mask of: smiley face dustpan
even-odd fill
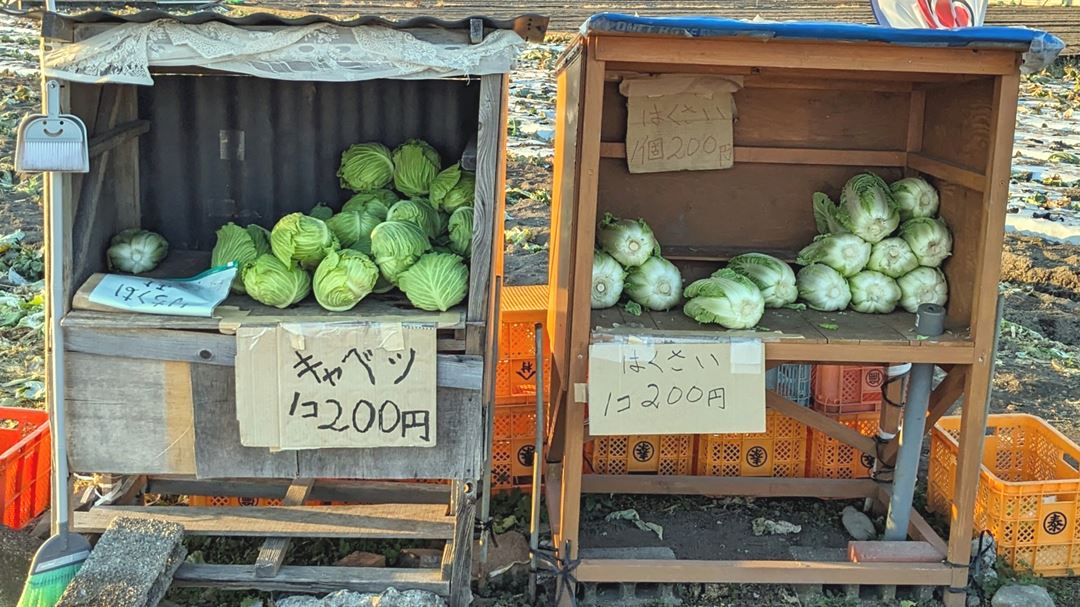
[[[15,159],[15,170],[22,172],[63,172],[84,173],[89,171],[89,154],[86,125],[76,116],[60,113],[59,106],[60,85],[54,80],[47,83],[48,114],[32,114],[25,117],[18,126]]]

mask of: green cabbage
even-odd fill
[[[816,236],[812,243],[799,251],[796,262],[803,266],[815,263],[822,263],[837,271],[845,277],[854,275],[865,267],[869,259],[872,249],[871,245],[855,234],[828,234]]]
[[[607,212],[598,227],[597,236],[601,249],[613,257],[617,261],[624,266],[630,267],[643,265],[655,253],[659,254],[654,234],[648,225],[643,220],[619,219]]]
[[[937,191],[925,180],[919,177],[907,177],[899,180],[891,184],[890,188],[898,207],[900,221],[906,221],[915,217],[935,217],[939,206],[939,196]]]
[[[474,211],[473,207],[460,207],[451,214],[448,222],[449,238],[449,247],[453,252],[466,258],[470,258],[473,235]]]
[[[211,254],[211,267],[216,267],[224,265],[230,262],[236,262],[240,268],[256,259],[260,255],[271,253],[269,242],[269,232],[264,228],[256,224],[251,224],[244,228],[230,221],[216,231],[216,242]],[[240,273],[238,272],[231,286],[232,291],[239,294],[245,293]]]
[[[326,256],[315,271],[313,281],[313,290],[317,301],[324,308],[331,311],[345,311],[351,309],[373,290],[379,275],[379,271],[375,263],[366,255],[358,251],[347,249],[339,252],[335,251]]]
[[[655,256],[649,258],[639,266],[629,268],[625,282],[625,291],[631,299],[646,308],[660,311],[669,309],[677,305],[681,297],[683,285],[681,275],[677,267],[669,261],[661,257]]]
[[[915,269],[919,264],[918,260],[907,243],[900,237],[889,237],[873,245],[866,269],[878,272],[895,279]]]
[[[800,298],[812,308],[816,310],[829,312],[842,310],[847,307],[851,299],[850,287],[845,279],[838,271],[827,265],[820,263],[813,263],[800,270],[797,276],[797,282]]]
[[[440,171],[441,165],[441,160],[437,151],[427,143],[418,139],[410,139],[393,151],[393,179],[396,189],[407,196],[413,197],[427,195],[433,182]]]
[[[385,189],[379,189],[366,192],[357,193],[348,200],[342,207],[342,211],[368,212],[378,217],[381,221],[385,221],[389,208],[399,200],[398,195],[391,190]]]
[[[431,183],[429,200],[437,208],[441,208],[443,201],[447,194],[451,191],[461,178],[462,172],[459,163],[454,163],[440,172]]]
[[[461,257],[453,254],[429,253],[420,257],[418,261],[400,275],[398,286],[415,307],[430,311],[445,311],[464,300],[468,291],[469,272]]]
[[[602,251],[595,251],[592,268],[591,308],[596,309],[608,308],[615,305],[619,300],[624,289],[624,284],[626,276],[626,271],[614,258]]]
[[[315,218],[325,221],[331,218],[334,214],[333,210],[326,204],[320,202],[309,211],[308,215]]]
[[[342,247],[354,249],[370,255],[370,233],[381,221],[377,216],[368,212],[342,211],[326,221],[327,227],[332,231]]]
[[[262,304],[278,308],[286,308],[304,299],[310,291],[311,281],[309,274],[295,263],[287,265],[274,255],[264,254],[247,264],[241,271],[244,287],[248,295]]]
[[[928,217],[916,217],[903,223],[900,228],[900,236],[910,247],[920,265],[930,267],[938,267],[945,259],[951,255],[953,243],[951,233],[942,219],[935,219]]]
[[[383,276],[392,284],[397,285],[399,275],[415,263],[417,259],[431,248],[431,244],[422,229],[411,223],[399,221],[387,221],[376,226],[371,235],[373,257]]]
[[[313,269],[331,251],[339,248],[340,243],[324,221],[299,213],[292,213],[280,218],[271,231],[270,241],[273,254],[288,266],[297,261],[306,269]]]
[[[893,311],[901,297],[901,290],[894,279],[884,274],[870,270],[865,270],[848,279],[851,296],[850,304],[855,311],[863,313],[877,313],[886,314]]]
[[[473,207],[475,194],[475,173],[462,170],[460,180],[450,189],[442,200],[441,207],[448,212],[452,212],[457,209],[466,206]]]
[[[872,244],[878,242],[891,234],[899,224],[899,214],[889,186],[879,177],[871,173],[862,173],[851,178],[845,185],[841,194],[839,207],[835,217],[845,229]]]
[[[727,267],[748,278],[760,289],[766,306],[772,308],[781,308],[796,301],[798,294],[795,274],[791,267],[783,261],[772,256],[760,253],[748,253],[734,257],[730,260]]]
[[[340,166],[338,174],[342,188],[358,192],[364,192],[384,188],[394,178],[395,168],[389,149],[385,146],[379,143],[372,142],[352,145],[342,153]]]
[[[110,270],[118,270],[135,274],[139,274],[153,270],[167,255],[169,246],[167,240],[159,234],[136,228],[132,228],[124,230],[113,236],[107,251],[107,264]]]
[[[695,281],[685,289],[683,294],[688,300],[683,308],[683,313],[701,323],[715,323],[729,329],[748,329],[757,325],[765,310],[765,299],[756,284],[749,278],[731,269],[726,268],[717,271],[711,277]]]
[[[902,293],[900,304],[903,309],[910,313],[916,313],[919,305],[925,303],[945,305],[948,298],[948,287],[946,277],[938,268],[920,267],[896,280]]]
[[[441,231],[441,219],[438,211],[423,199],[411,199],[398,201],[391,207],[387,215],[387,221],[402,221],[412,223],[423,229],[428,238],[435,238]]]

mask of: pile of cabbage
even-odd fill
[[[819,311],[836,311],[848,308],[864,313],[890,313],[898,306],[913,314],[922,303],[945,305],[949,287],[939,267],[952,252],[952,235],[943,219],[938,216],[939,194],[931,185],[920,177],[908,177],[889,184],[873,173],[861,173],[848,181],[841,192],[839,202],[835,204],[824,192],[813,195],[814,218],[819,235],[798,254],[797,262],[805,267],[797,275],[798,296],[807,306]]]
[[[399,289],[417,309],[444,311],[462,302],[467,295],[473,230],[475,175],[455,164],[444,167],[439,153],[426,142],[414,138],[392,150],[379,143],[359,143],[344,150],[338,172],[341,187],[354,193],[337,208],[320,202],[307,213],[295,212],[281,217],[269,231],[258,225],[240,226],[230,222],[219,229],[211,258],[212,267],[235,261],[241,268],[232,291],[249,296],[265,305],[281,308],[292,306],[313,293],[318,304],[329,311],[348,311],[370,294]]]
[[[626,293],[628,311],[669,310],[685,299],[683,313],[701,323],[718,324],[729,329],[749,329],[757,326],[766,308],[805,307],[828,312],[849,308],[862,313],[890,313],[898,306],[913,314],[921,303],[946,304],[948,287],[939,265],[952,253],[952,235],[938,214],[939,198],[937,191],[923,179],[914,176],[889,184],[873,173],[862,173],[847,181],[836,204],[824,192],[813,195],[814,218],[820,235],[797,254],[798,274],[785,261],[763,253],[748,253],[732,258],[727,265],[706,278],[695,281],[683,289],[679,270],[660,255],[660,247],[648,225],[642,220],[620,219],[607,215],[598,227],[598,249],[594,256],[591,299],[593,309],[615,306]]]

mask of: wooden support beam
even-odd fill
[[[751,560],[734,561],[581,559],[574,575],[579,582],[610,583],[615,582],[660,583],[730,583],[797,584],[922,585],[948,585],[952,578],[952,568],[942,563],[870,563]]]
[[[360,592],[381,592],[389,587],[425,590],[445,597],[449,595],[449,581],[443,580],[439,569],[356,568],[350,567],[284,566],[274,578],[261,578],[256,576],[253,565],[224,565],[183,563],[173,577],[173,585],[177,587],[200,587],[235,590],[254,590],[311,593],[322,593],[345,589]]]
[[[907,158],[907,167],[942,180],[976,191],[982,192],[986,180],[985,176],[973,171],[955,165],[950,163],[917,153],[908,153]]]
[[[907,160],[905,151],[844,150],[805,148],[759,147],[737,146],[734,149],[734,162],[739,163],[761,163],[765,164],[828,165],[870,167],[906,167]],[[601,158],[626,158],[625,142],[601,142]]]
[[[89,157],[94,158],[150,131],[150,124],[149,120],[141,120],[137,119],[123,123],[89,139]]]
[[[838,441],[854,448],[863,453],[876,457],[877,453],[876,443],[873,438],[864,436],[857,431],[809,408],[801,406],[781,397],[774,392],[766,391],[766,407],[811,427]]]
[[[272,537],[264,540],[257,557],[255,565],[255,576],[264,578],[276,576],[283,565],[285,556],[291,542],[289,537]],[[308,478],[300,478],[294,480],[289,487],[283,500],[283,506],[302,506],[307,499],[314,484],[314,479]]]
[[[446,504],[449,498],[449,485],[439,484],[331,479],[319,480],[308,497],[314,500],[382,504],[394,503],[407,504]],[[281,479],[231,479],[227,481],[200,480],[190,477],[151,477],[147,478],[146,491],[150,493],[182,495],[205,495],[250,498],[283,498],[292,481]]]
[[[964,393],[966,371],[965,367],[954,367],[931,393],[925,431],[929,432],[937,422],[955,403]],[[881,447],[879,458],[883,463],[890,466],[894,464],[899,448],[899,441],[897,436]]]
[[[826,499],[851,499],[877,496],[878,485],[870,479],[828,479],[806,478],[680,476],[656,475],[610,475],[584,474],[582,478],[582,493],[604,493],[719,496],[723,495],[763,497],[814,497]]]

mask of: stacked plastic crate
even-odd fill
[[[815,365],[812,374],[813,396],[813,408],[831,417],[839,423],[856,430],[865,436],[875,436],[879,425],[880,413],[887,377],[887,367],[883,365]],[[816,430],[811,430],[808,476],[815,478],[837,478],[848,479],[869,477],[875,462],[874,458],[832,438]]]

